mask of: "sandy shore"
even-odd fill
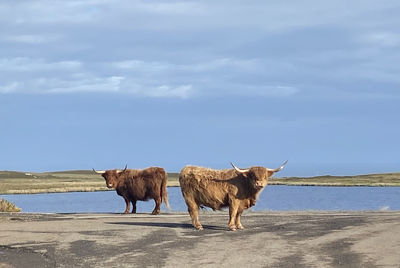
[[[0,268],[9,267],[217,267],[400,267],[400,212],[265,212],[261,213],[249,212],[243,216],[242,222],[246,229],[234,232],[228,230],[227,225],[228,217],[227,212],[203,212],[199,217],[206,230],[197,231],[192,228],[188,214],[165,214],[157,216],[146,215],[92,214],[0,214]]]

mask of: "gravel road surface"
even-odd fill
[[[249,212],[243,215],[242,220],[245,230],[228,231],[228,212],[202,212],[199,218],[205,229],[201,232],[192,228],[188,214],[164,214],[156,216],[144,214],[129,215],[113,214],[58,214],[0,213],[0,268],[11,267],[217,267],[368,267],[400,267],[400,211],[359,211],[353,212]]]

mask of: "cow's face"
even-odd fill
[[[287,159],[281,166],[275,169],[266,168],[262,167],[252,167],[248,169],[241,169],[237,167],[232,163],[231,164],[238,175],[240,174],[241,175],[245,177],[251,181],[251,183],[255,189],[261,189],[267,185],[268,178],[274,174],[276,172],[278,172],[283,169],[287,162]]]
[[[248,178],[255,189],[261,189],[267,185],[268,179],[274,172],[267,169],[263,167],[251,167],[247,172],[243,173],[244,176]]]
[[[106,186],[109,188],[115,188],[117,185],[119,175],[120,171],[116,170],[106,170],[102,175],[106,182]]]

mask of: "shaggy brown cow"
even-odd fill
[[[136,213],[136,201],[146,201],[153,198],[155,202],[155,207],[151,214],[155,215],[160,213],[160,205],[163,200],[165,204],[169,209],[168,197],[166,188],[167,184],[167,174],[163,168],[153,167],[141,170],[127,169],[126,166],[124,170],[115,170],[97,171],[93,169],[96,173],[101,174],[105,179],[107,187],[116,189],[117,194],[123,197],[126,203],[126,208],[124,213],[129,213],[130,202],[133,204],[132,213]]]
[[[192,220],[193,226],[199,230],[203,229],[198,218],[198,211],[199,207],[204,206],[210,207],[214,210],[218,210],[224,207],[229,207],[229,228],[234,231],[237,229],[243,229],[240,219],[242,212],[249,207],[254,206],[259,195],[262,190],[267,184],[268,178],[283,168],[287,161],[285,161],[278,169],[270,169],[262,167],[252,167],[248,169],[240,169],[236,167],[231,163],[234,169],[224,170],[215,170],[201,167],[191,166],[187,166],[182,169],[179,176],[179,181],[184,199],[188,207],[188,211]]]

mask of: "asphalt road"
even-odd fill
[[[249,212],[243,215],[242,220],[245,229],[233,232],[228,230],[228,212],[203,212],[199,218],[205,229],[201,231],[193,230],[188,214],[165,214],[157,216],[141,214],[134,215],[102,214],[0,214],[0,268],[11,267],[297,267],[400,267],[400,212],[265,212],[261,213]]]

